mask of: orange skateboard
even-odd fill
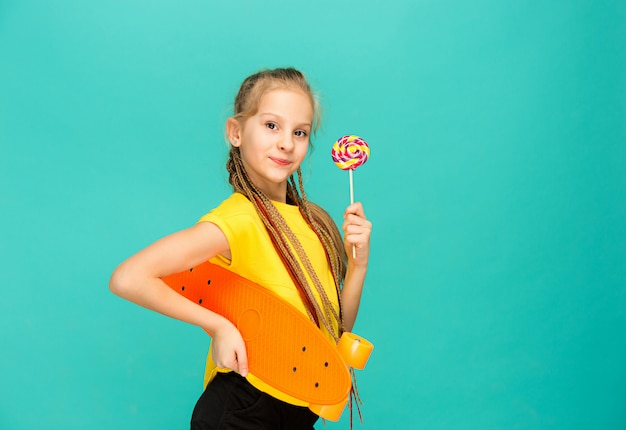
[[[352,382],[349,367],[363,369],[373,348],[373,344],[346,331],[336,345],[304,314],[267,289],[220,266],[206,262],[189,270],[162,278],[170,287],[187,298],[223,316],[237,326],[246,344],[250,372],[266,383],[291,396],[308,403],[311,410],[323,418],[335,421],[339,419],[347,402]]]

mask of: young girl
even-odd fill
[[[213,334],[205,375],[206,389],[198,401],[192,415],[191,429],[312,429],[318,417],[300,401],[265,384],[249,372],[244,341],[236,327],[225,318],[183,297],[168,287],[161,278],[210,260],[273,291],[310,318],[330,338],[337,342],[342,332],[351,330],[356,318],[368,263],[371,226],[359,202],[348,206],[344,214],[342,243],[340,231],[327,213],[307,200],[303,188],[300,167],[308,152],[310,134],[316,130],[319,115],[317,102],[304,76],[296,69],[262,70],[244,80],[236,97],[234,113],[226,122],[226,134],[231,145],[227,168],[234,193],[192,227],[163,238],[123,262],[114,272],[109,287],[117,295],[145,307],[205,329]]]

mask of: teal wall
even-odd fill
[[[258,68],[292,65],[305,70],[322,98],[325,120],[306,171],[308,195],[339,219],[348,200],[348,177],[329,160],[331,143],[342,134],[360,134],[371,143],[372,158],[355,173],[355,192],[375,226],[371,266],[356,331],[377,346],[366,370],[359,373],[359,388],[364,401],[364,429],[625,429],[626,421],[626,3],[622,1],[499,1],[493,0],[317,1],[313,2],[233,0],[148,1],[2,0],[0,4],[0,270],[1,282],[0,429],[185,429],[200,389],[208,338],[200,329],[148,312],[108,293],[109,274],[120,261],[161,236],[190,225],[230,193],[225,180],[223,126],[240,81]],[[348,429],[347,413],[340,424],[329,423],[327,429]]]

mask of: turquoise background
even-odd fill
[[[0,429],[184,429],[201,390],[203,366],[209,339],[201,330],[147,311],[111,295],[106,284],[116,264],[161,236],[189,226],[228,195],[223,128],[241,79],[260,68],[293,65],[306,71],[324,106],[324,124],[305,169],[308,197],[326,207],[338,221],[348,201],[348,176],[330,161],[330,146],[342,134],[360,134],[371,144],[372,158],[355,173],[355,192],[374,224],[371,265],[356,330],[377,346],[367,367],[357,378],[364,404],[364,429],[626,429],[626,2],[622,1],[334,1],[157,1],[1,0],[0,5],[0,272],[1,278]],[[328,429],[348,429],[347,413],[339,424],[328,423]]]

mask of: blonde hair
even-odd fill
[[[295,89],[301,91],[308,96],[314,111],[312,129],[315,134],[321,121],[320,108],[318,100],[307,81],[305,76],[298,70],[291,68],[278,68],[276,69],[264,69],[246,78],[241,85],[235,100],[233,117],[239,121],[244,121],[248,118],[256,113],[259,107],[262,96],[269,91],[276,89]]]
[[[265,226],[276,250],[297,287],[309,316],[319,327],[323,326],[337,341],[343,331],[341,308],[340,289],[346,274],[347,258],[340,232],[330,215],[320,207],[308,201],[303,186],[302,176],[300,168],[287,180],[287,202],[298,206],[302,215],[319,238],[327,257],[334,280],[340,313],[336,312],[303,247],[282,216],[265,193],[252,183],[243,165],[238,147],[231,146],[227,168],[229,175],[229,182],[235,191],[244,195],[252,202]],[[300,90],[309,97],[314,111],[313,129],[320,125],[319,106],[310,86],[302,73],[292,68],[269,69],[261,70],[245,79],[235,99],[234,116],[241,124],[258,110],[262,96],[269,91],[276,89],[295,89]],[[315,299],[314,290],[320,296],[321,304]]]

